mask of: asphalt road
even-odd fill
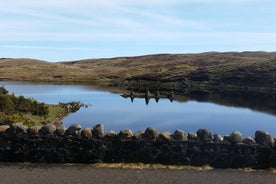
[[[0,183],[3,184],[54,184],[58,183],[71,184],[102,183],[113,184],[134,184],[145,183],[176,184],[181,183],[190,184],[194,184],[198,183],[203,184],[237,184],[235,183],[244,184],[262,183],[269,184],[276,184],[276,174],[268,171],[246,171],[236,170],[220,169],[202,170],[204,171],[186,169],[182,170],[160,169],[135,169],[113,168],[100,168],[89,165],[76,165],[48,164],[29,164],[7,163],[0,163]]]

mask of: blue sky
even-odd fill
[[[276,0],[139,0],[135,1],[127,0],[51,0],[44,1],[32,0],[10,0],[1,2],[0,11],[0,57],[23,57],[40,59],[50,61],[58,61],[121,56],[131,56],[162,53],[194,53],[212,51],[246,51],[251,50],[276,51]]]

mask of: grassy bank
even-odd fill
[[[0,86],[0,125],[9,125],[15,123],[22,123],[27,126],[44,125],[50,123],[58,125],[62,119],[70,113],[74,112],[80,108],[81,104],[78,102],[74,102],[63,104],[62,103],[54,105],[50,104],[40,103],[33,99],[22,97],[24,96],[16,96],[13,94],[8,94],[8,91],[4,88]]]

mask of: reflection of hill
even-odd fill
[[[237,107],[248,108],[252,110],[263,112],[271,114],[276,115],[276,97],[270,94],[262,93],[249,93],[241,92],[243,93],[235,92],[224,92],[219,94],[214,93],[198,94],[189,94],[189,98],[194,100],[201,101],[210,102],[227,106],[232,106]]]
[[[154,99],[157,104],[160,98],[168,98],[171,102],[175,101],[182,102],[186,102],[190,100],[195,100],[201,102],[209,102],[226,106],[231,106],[235,107],[248,108],[252,110],[257,111],[268,113],[276,116],[276,97],[269,93],[261,92],[256,93],[250,92],[235,92],[231,91],[218,93],[212,92],[194,91],[184,94],[178,93],[180,92],[156,91],[151,93],[145,92],[138,90],[138,92],[133,92],[125,93],[121,96],[125,98],[130,98],[133,103],[135,98],[144,98],[147,105],[150,99]]]

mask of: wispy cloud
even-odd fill
[[[197,46],[197,50],[207,50],[228,45],[225,49],[246,48],[251,48],[255,43],[257,48],[273,49],[271,45],[276,44],[276,25],[273,24],[276,16],[276,5],[274,1],[270,0],[170,0],[154,0],[150,1],[144,0],[137,1],[123,0],[104,1],[88,0],[49,0],[45,1],[29,0],[10,0],[0,5],[0,20],[1,24],[0,31],[0,47],[5,48],[10,50],[23,49],[29,52],[40,50],[57,51],[61,54],[67,51],[93,52],[99,47],[103,48],[108,55],[112,51],[125,50],[126,56],[130,47],[135,51],[139,50],[151,49],[151,52],[158,52],[166,49],[169,51],[177,51],[186,49],[193,45]],[[6,54],[2,49],[1,55]],[[52,41],[57,44],[51,44]]]

